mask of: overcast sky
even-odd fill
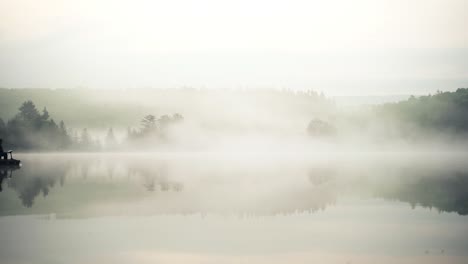
[[[86,87],[103,89],[145,87],[166,88],[186,86],[214,88],[267,88],[316,89],[332,95],[416,94],[468,87],[468,0],[353,0],[302,1],[248,0],[225,1],[217,0],[168,0],[164,1],[96,0],[0,0],[0,87],[13,88],[27,87],[60,88]]]

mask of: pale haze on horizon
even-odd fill
[[[65,88],[82,87],[106,89],[113,88],[169,88],[189,86],[199,88],[269,88],[314,89],[332,95],[382,95],[431,93],[437,90],[453,90],[459,87],[468,87],[468,22],[466,16],[468,0],[424,0],[405,1],[401,0],[315,1],[212,1],[208,0],[194,1],[183,0],[167,1],[64,1],[0,0],[0,88]]]

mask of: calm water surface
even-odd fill
[[[28,154],[18,155],[24,165],[19,169],[1,168],[0,219],[0,263],[261,263],[468,263],[468,156],[461,154],[429,154],[370,153],[364,154],[291,155],[283,156],[248,154],[223,155],[211,154]]]

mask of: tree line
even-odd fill
[[[50,151],[59,151],[63,150],[84,151],[113,150],[118,148],[122,145],[127,145],[143,141],[147,139],[156,139],[162,141],[166,139],[168,129],[173,125],[182,122],[184,118],[180,114],[168,115],[164,115],[158,118],[153,115],[148,115],[143,118],[141,122],[141,128],[137,129],[128,128],[125,140],[120,145],[114,133],[113,128],[109,128],[103,142],[91,134],[86,127],[80,131],[68,128],[62,119],[58,123],[50,116],[46,107],[40,112],[32,101],[28,100],[19,107],[18,112],[13,118],[6,121],[0,118],[0,137],[4,142],[4,148],[27,151],[31,150]]]
[[[72,144],[72,140],[70,137],[65,124],[62,120],[58,123],[50,117],[49,113],[45,107],[40,114],[35,105],[32,101],[26,101],[21,106],[18,113],[11,119],[5,122],[0,118],[0,137],[3,138],[5,144],[10,148],[24,150],[32,149],[55,150],[68,148]]]
[[[442,92],[438,91],[435,95],[420,96],[420,97],[411,96],[408,100],[395,103],[390,103],[375,107],[375,112],[381,117],[387,120],[398,120],[402,122],[411,123],[419,126],[423,128],[444,131],[449,131],[457,133],[468,133],[468,88],[460,88],[453,92]]]
[[[368,112],[360,112],[357,114],[342,114],[334,119],[335,123],[327,119],[323,119],[315,118],[310,121],[305,131],[312,137],[334,136],[336,132],[347,125],[354,131],[364,131],[373,125],[385,127],[388,131],[379,130],[380,136],[388,136],[384,133],[391,131],[398,131],[398,135],[405,139],[411,139],[420,138],[421,132],[463,137],[468,135],[468,88],[460,88],[453,92],[438,92],[434,95],[418,96],[410,96],[409,99],[399,102],[376,105],[370,108]]]

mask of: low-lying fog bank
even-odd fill
[[[0,137],[4,139],[4,148],[22,151],[79,151],[83,152],[106,151],[113,152],[166,151],[265,152],[402,151],[465,151],[468,141],[468,89],[459,89],[455,92],[440,92],[434,95],[410,98],[401,102],[348,108],[336,104],[333,100],[313,91],[245,90],[219,91],[209,90],[181,89],[177,90],[96,91],[80,90],[35,91],[35,98],[47,105],[38,105],[29,100],[19,105],[18,112],[4,121],[0,118]],[[16,98],[15,93],[28,94],[28,90],[7,92],[0,90],[7,97]],[[11,112],[11,103],[1,106],[5,113]],[[76,101],[65,96],[76,96]],[[48,97],[37,96],[45,92]]]

